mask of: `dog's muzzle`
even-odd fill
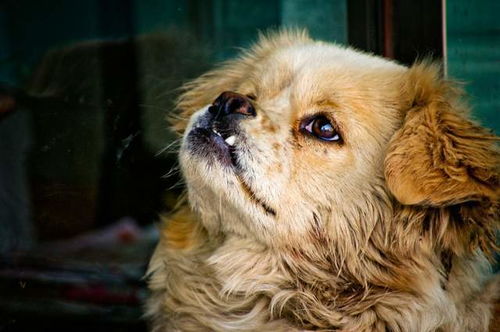
[[[236,146],[242,137],[239,127],[239,123],[243,120],[256,117],[256,113],[255,108],[249,98],[238,93],[226,91],[216,98],[212,105],[199,117],[188,135],[188,142],[190,150],[192,153],[206,157],[209,159],[215,157],[224,165],[235,167],[238,166],[236,150]]]

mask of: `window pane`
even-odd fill
[[[346,0],[186,0],[85,0],[6,0],[0,4],[0,328],[15,331],[39,329],[53,331],[74,330],[75,322],[84,323],[82,331],[97,327],[107,331],[144,331],[146,326],[140,320],[145,292],[142,276],[158,238],[156,227],[160,214],[173,209],[183,191],[176,158],[177,136],[169,130],[166,120],[183,83],[196,77],[255,41],[259,32],[289,26],[309,29],[313,37],[340,42],[346,42]]]

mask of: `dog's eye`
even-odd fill
[[[331,122],[327,117],[323,116],[319,116],[312,119],[308,120],[303,127],[305,131],[321,140],[328,141],[339,141],[340,137]]]

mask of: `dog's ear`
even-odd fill
[[[182,92],[177,101],[176,112],[169,119],[173,129],[180,133],[184,131],[191,115],[203,107],[212,103],[223,91],[237,91],[245,78],[248,78],[254,66],[273,52],[293,45],[310,41],[307,31],[295,29],[284,29],[279,31],[266,34],[262,33],[256,43],[247,50],[242,52],[239,57],[221,64],[220,66],[215,69],[204,74],[198,78],[185,84],[182,88]]]
[[[467,107],[460,100],[461,90],[440,77],[439,67],[428,63],[421,63],[410,67],[404,77],[402,92],[405,100],[404,119],[401,127],[391,139],[385,161],[385,177],[390,190],[399,202],[405,205],[422,205],[439,207],[453,205],[470,201],[498,201],[499,187],[499,154],[496,144],[498,138],[488,131],[467,118]]]

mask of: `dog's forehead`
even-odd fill
[[[309,44],[289,47],[275,51],[258,63],[252,74],[253,85],[263,85],[269,88],[282,89],[292,85],[297,89],[317,90],[322,87],[320,82],[325,82],[325,77],[343,79],[350,75],[352,80],[368,75],[374,75],[392,72],[402,72],[408,68],[386,59],[341,46],[319,43]]]
[[[279,50],[271,54],[256,67],[253,76],[253,84],[261,102],[270,105],[288,105],[281,109],[296,118],[308,112],[313,112],[319,109],[329,109],[349,105],[351,109],[366,113],[364,116],[371,117],[375,115],[365,105],[372,105],[371,109],[375,108],[392,97],[390,89],[395,89],[392,84],[397,76],[404,72],[407,68],[385,59],[356,51],[352,49],[339,46],[320,43],[295,46]]]

